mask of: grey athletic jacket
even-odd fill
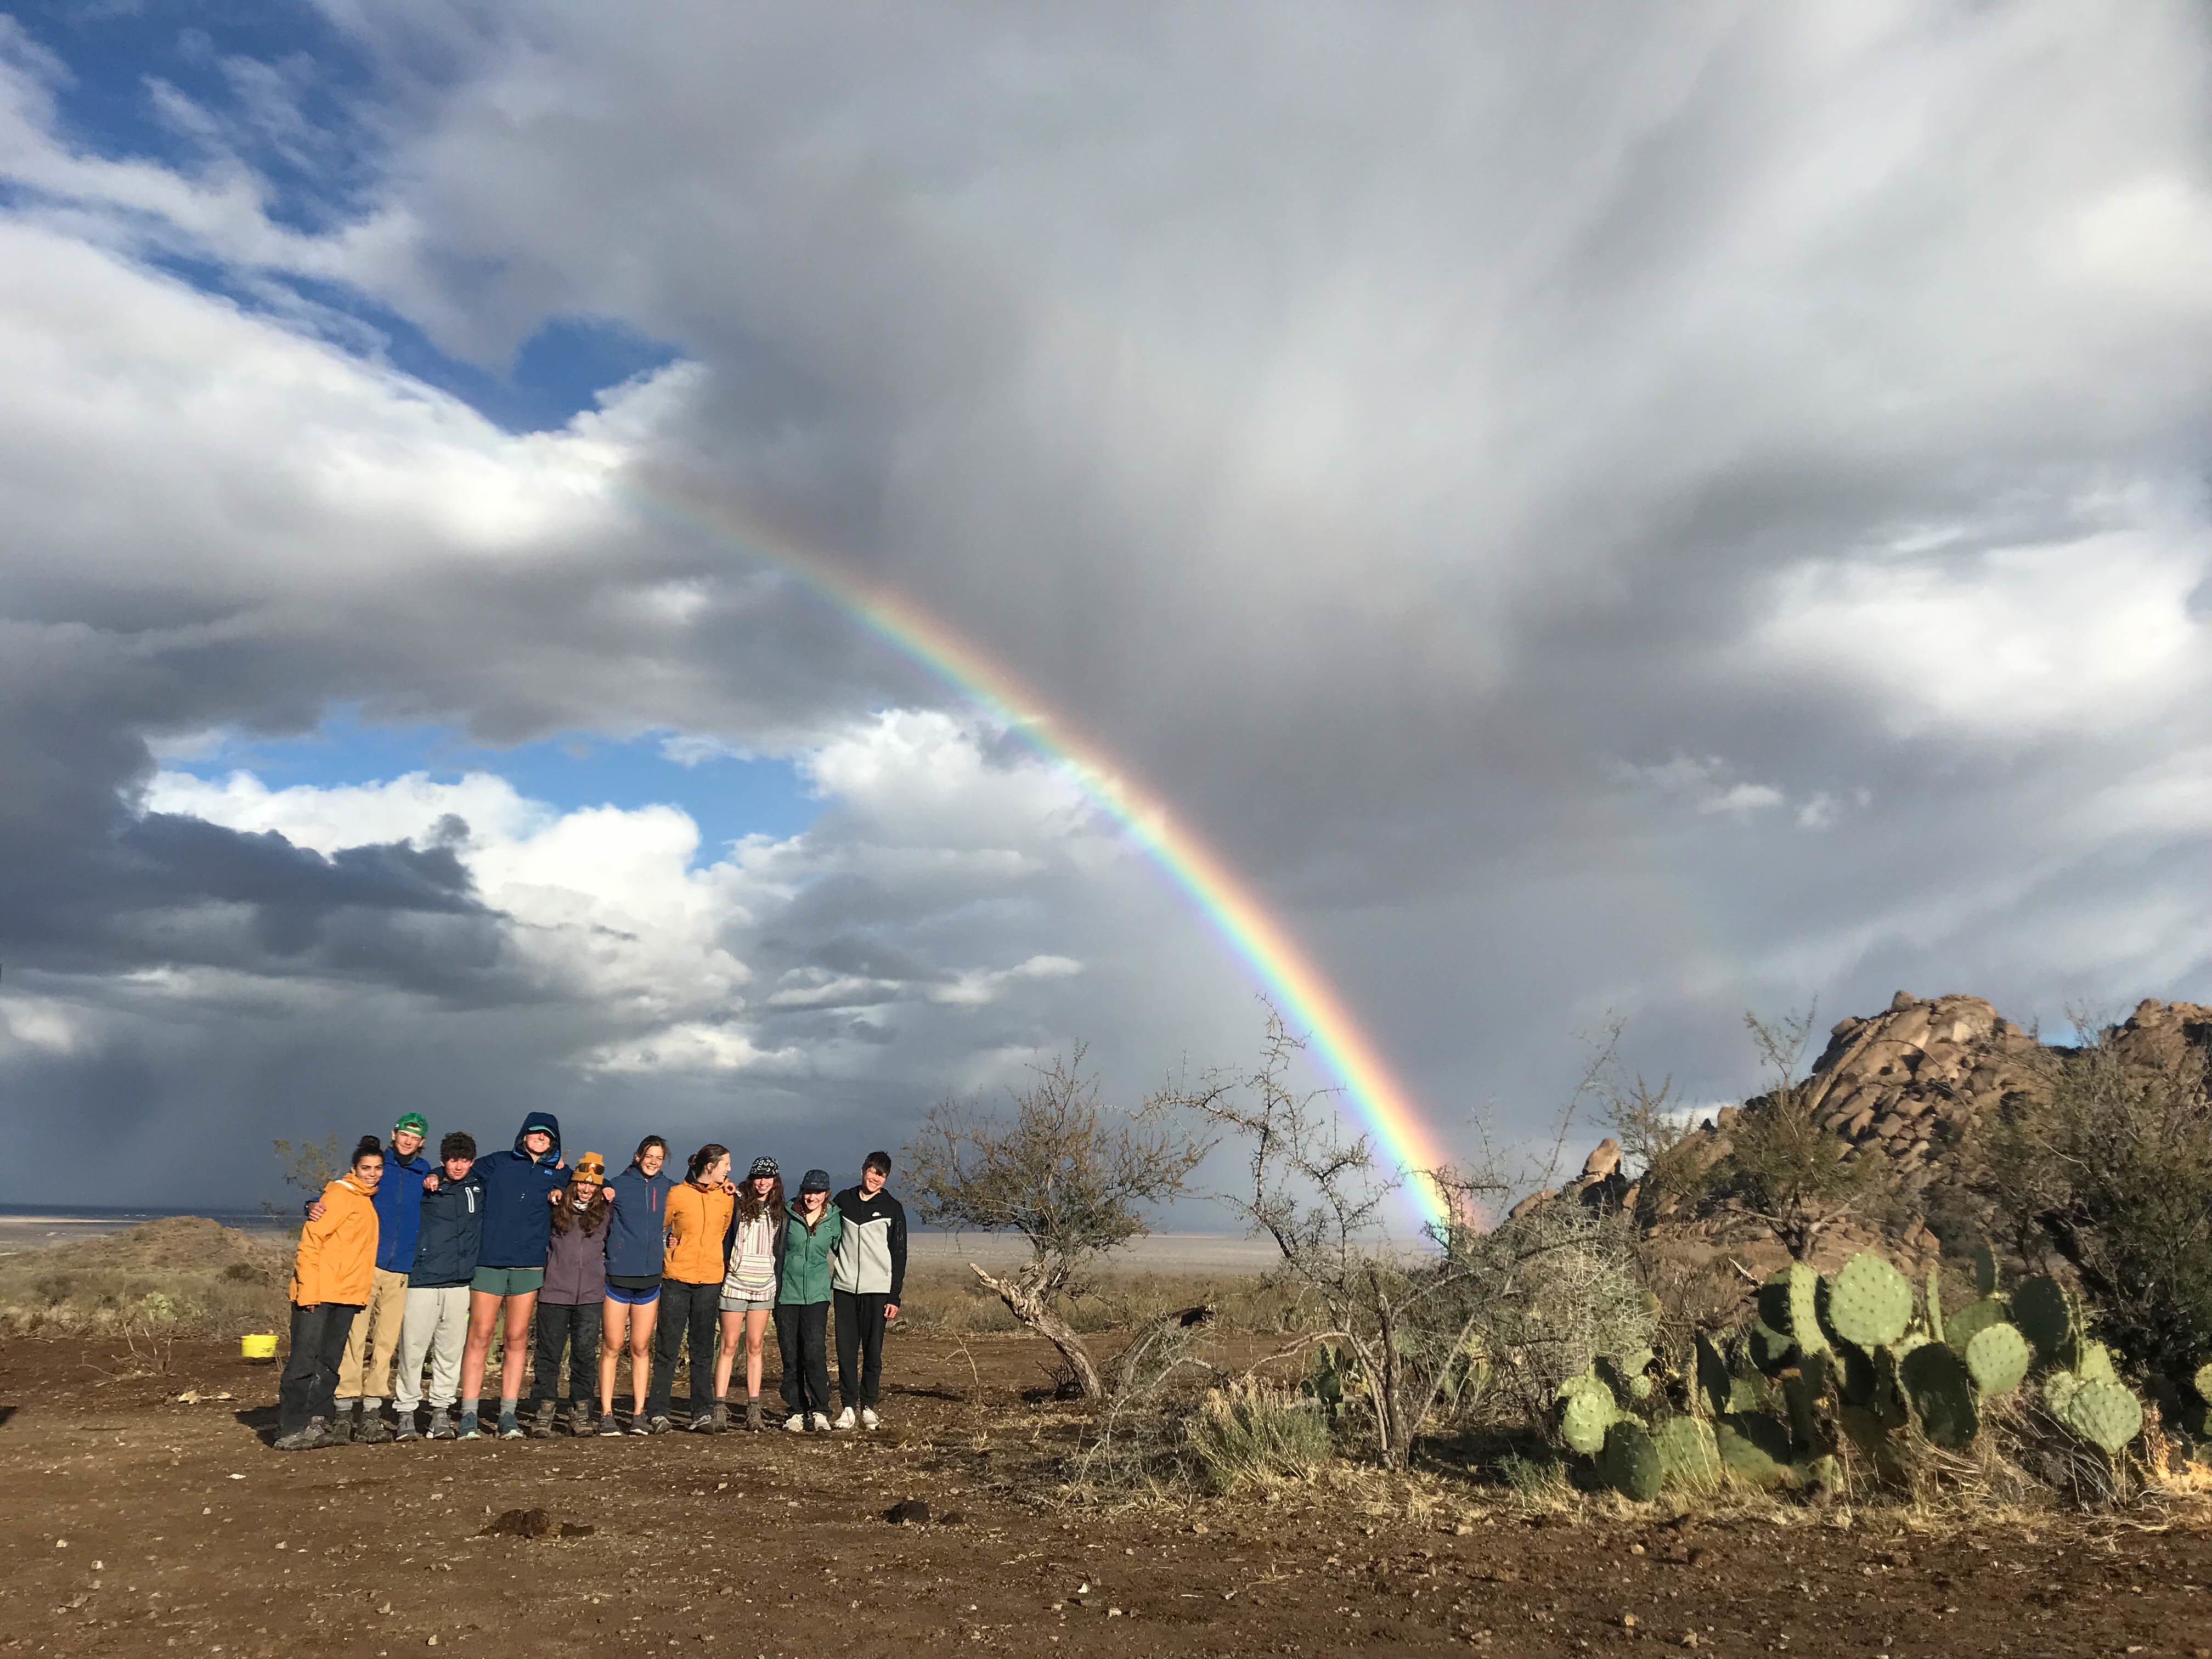
[[[856,1185],[836,1194],[833,1201],[842,1218],[842,1232],[830,1258],[832,1290],[851,1293],[881,1294],[894,1304],[900,1300],[907,1259],[908,1228],[903,1207],[887,1188],[869,1200]]]

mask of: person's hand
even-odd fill
[[[554,1168],[557,1170],[566,1170],[568,1167],[564,1158],[557,1158]]]
[[[562,1189],[557,1188],[548,1191],[547,1200],[550,1206],[557,1206],[561,1200]]]
[[[434,1172],[425,1176],[422,1182],[423,1190],[427,1193],[433,1192],[438,1189],[440,1176]]]
[[[302,1311],[313,1312],[319,1305],[319,1304],[296,1304]]]
[[[307,1205],[305,1212],[309,1221],[319,1221],[322,1217],[325,1207],[324,1202],[319,1197],[312,1200]]]
[[[610,1182],[600,1185],[599,1195],[601,1201],[612,1202],[616,1196]]]
[[[886,1303],[883,1310],[884,1317],[887,1322],[896,1319],[899,1311],[898,1304],[892,1303]]]

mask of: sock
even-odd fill
[[[473,1398],[465,1400],[460,1402],[460,1414],[463,1418],[473,1419],[478,1417],[479,1400]]]
[[[335,1413],[338,1415],[344,1415],[351,1413],[359,1402],[357,1400],[339,1400],[333,1402]]]
[[[362,1406],[365,1416],[378,1416],[381,1414],[384,1403],[381,1399],[363,1396]]]

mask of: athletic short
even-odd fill
[[[503,1297],[518,1295],[536,1293],[542,1289],[544,1279],[544,1268],[478,1267],[471,1281],[471,1289],[476,1291],[494,1294]]]
[[[776,1304],[774,1290],[758,1297],[749,1297],[741,1292],[732,1292],[726,1290],[720,1298],[720,1311],[770,1311]]]
[[[630,1289],[610,1282],[605,1288],[605,1297],[607,1300],[619,1304],[635,1306],[651,1305],[657,1302],[660,1293],[659,1285],[656,1284],[648,1289]]]

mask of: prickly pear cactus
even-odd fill
[[[1976,1335],[1993,1324],[2010,1322],[2010,1306],[2003,1297],[1984,1297],[1945,1314],[1943,1340],[1964,1356]]]
[[[2141,1402],[2128,1387],[2111,1379],[2083,1380],[2064,1395],[2063,1404],[2053,1404],[2053,1413],[2064,1427],[2110,1455],[2118,1455],[2142,1431],[2143,1413]]]
[[[2033,1345],[2045,1364],[2072,1365],[2081,1331],[2079,1308],[2072,1296],[2061,1283],[2045,1275],[2035,1275],[2019,1285],[2011,1295],[2013,1322]]]
[[[1983,1326],[1966,1346],[1963,1358],[1979,1395],[1986,1399],[2017,1389],[2027,1375],[2033,1358],[2030,1346],[2016,1327],[2002,1321]]]
[[[1945,1340],[1944,1316],[1942,1297],[1940,1267],[1931,1265],[1927,1271],[1923,1299],[1928,1332],[1932,1340],[1940,1343]]]
[[[1911,1284],[1892,1263],[1868,1251],[1853,1255],[1829,1283],[1826,1310],[1828,1328],[1838,1338],[1869,1351],[1895,1344],[1905,1334],[1912,1319],[1914,1298]]]
[[[1929,1341],[1904,1358],[1899,1367],[1899,1380],[1928,1438],[1935,1443],[1954,1450],[1968,1447],[1978,1428],[1978,1390],[1966,1363],[1944,1344]]]
[[[2197,1370],[2192,1378],[2192,1386],[2200,1399],[2212,1405],[2212,1363],[2208,1363]]]
[[[1790,1339],[1802,1354],[1826,1352],[1829,1346],[1819,1315],[1821,1281],[1819,1273],[1803,1263],[1794,1263],[1765,1281],[1759,1293],[1758,1304],[1761,1323]]]
[[[2118,1382],[2118,1377],[2113,1365],[2110,1350],[2104,1343],[2086,1340],[2080,1344],[2078,1356],[2073,1370],[2083,1382],[2101,1381]]]
[[[1607,1483],[1623,1496],[1637,1502],[1649,1502],[1657,1498],[1662,1489],[1663,1474],[1662,1459],[1650,1435],[1641,1424],[1629,1418],[1613,1423],[1604,1437],[1601,1467]]]
[[[1984,1241],[1976,1245],[1973,1256],[1976,1284],[1978,1296],[1984,1299],[1995,1297],[1998,1291],[1997,1264],[1991,1247]]]
[[[1721,1479],[1722,1468],[1712,1428],[1700,1418],[1680,1414],[1668,1419],[1651,1436],[1660,1460],[1663,1488],[1699,1493],[1711,1491]]]
[[[1620,1414],[1609,1391],[1599,1387],[1562,1393],[1559,1429],[1561,1440],[1572,1450],[1586,1455],[1595,1455],[1605,1445],[1607,1433]]]
[[[1796,1356],[1796,1345],[1789,1335],[1771,1327],[1762,1320],[1753,1322],[1747,1334],[1747,1350],[1751,1361],[1762,1374],[1770,1377],[1777,1376],[1790,1364]]]
[[[1723,1468],[1730,1477],[1761,1490],[1770,1491],[1791,1483],[1793,1476],[1790,1465],[1791,1452],[1787,1431],[1776,1419],[1753,1413],[1741,1413],[1724,1419],[1714,1428],[1717,1451]]]

